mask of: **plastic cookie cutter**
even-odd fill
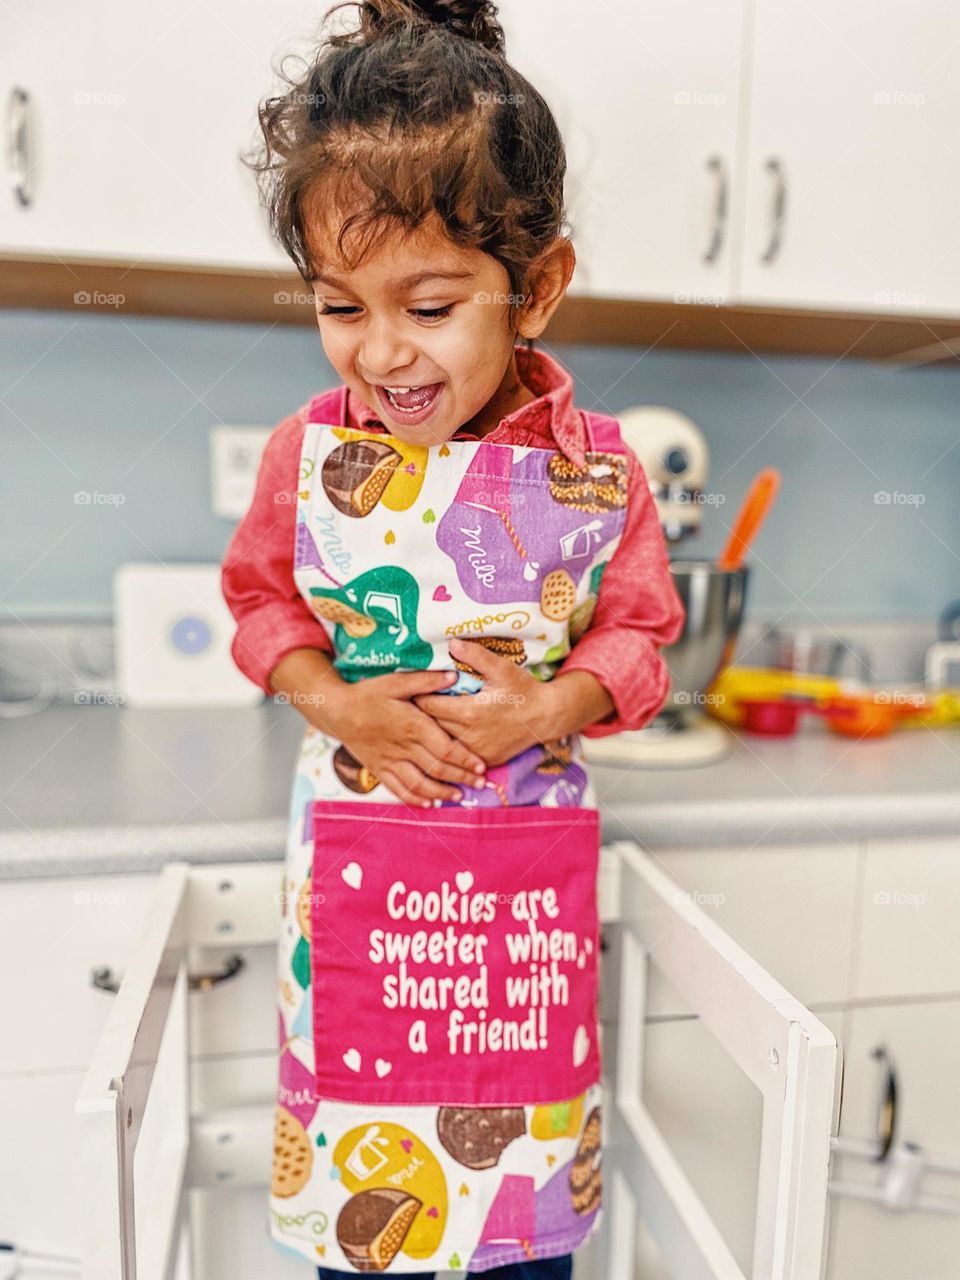
[[[479,692],[483,687],[483,680],[465,671],[453,668],[457,678],[453,685],[434,691],[438,695],[450,695],[473,694]],[[422,672],[423,668],[411,667],[401,665],[394,669],[397,673],[412,672]],[[444,668],[435,668],[439,670]]]
[[[438,691],[441,694],[448,695],[473,694],[479,692],[483,686],[483,680],[465,671],[456,670],[457,678],[454,684]]]

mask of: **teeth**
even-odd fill
[[[416,388],[413,387],[385,387],[386,390],[392,393],[406,393]]]

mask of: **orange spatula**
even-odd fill
[[[735,571],[741,567],[751,543],[769,511],[780,485],[780,472],[775,467],[769,467],[760,472],[755,478],[742,505],[725,546],[717,562],[718,569],[725,571]]]

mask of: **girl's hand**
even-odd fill
[[[325,732],[333,732],[354,756],[404,803],[430,807],[434,800],[459,800],[462,787],[449,784],[459,783],[466,787],[484,785],[484,759],[444,730],[431,716],[414,704],[415,695],[432,694],[440,703],[450,700],[432,692],[453,683],[455,672],[437,670],[418,672],[396,672],[349,684],[339,681],[324,688],[338,688],[333,698],[326,698],[316,723]]]
[[[474,694],[459,695],[419,694],[412,701],[429,714],[438,726],[478,755],[490,766],[502,763],[534,744],[560,736],[569,730],[563,727],[557,696],[556,681],[544,683],[508,659],[490,652],[485,646],[470,641],[450,640],[449,647],[453,657],[470,664],[484,679],[483,688]]]

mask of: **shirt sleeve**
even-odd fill
[[[633,451],[626,446],[628,457],[628,509],[622,539],[603,571],[591,623],[557,671],[557,675],[576,670],[591,672],[613,697],[614,709],[608,717],[580,729],[581,736],[596,738],[643,727],[663,708],[670,691],[670,671],[659,649],[677,640],[683,629],[685,610],[676,588],[656,505],[645,474]]]
[[[293,575],[300,459],[304,428],[303,410],[282,421],[272,432],[262,453],[252,503],[234,531],[221,564],[221,592],[237,625],[230,652],[238,669],[271,698],[276,693],[269,683],[269,676],[284,654],[303,646],[333,652],[327,633],[298,590]]]

